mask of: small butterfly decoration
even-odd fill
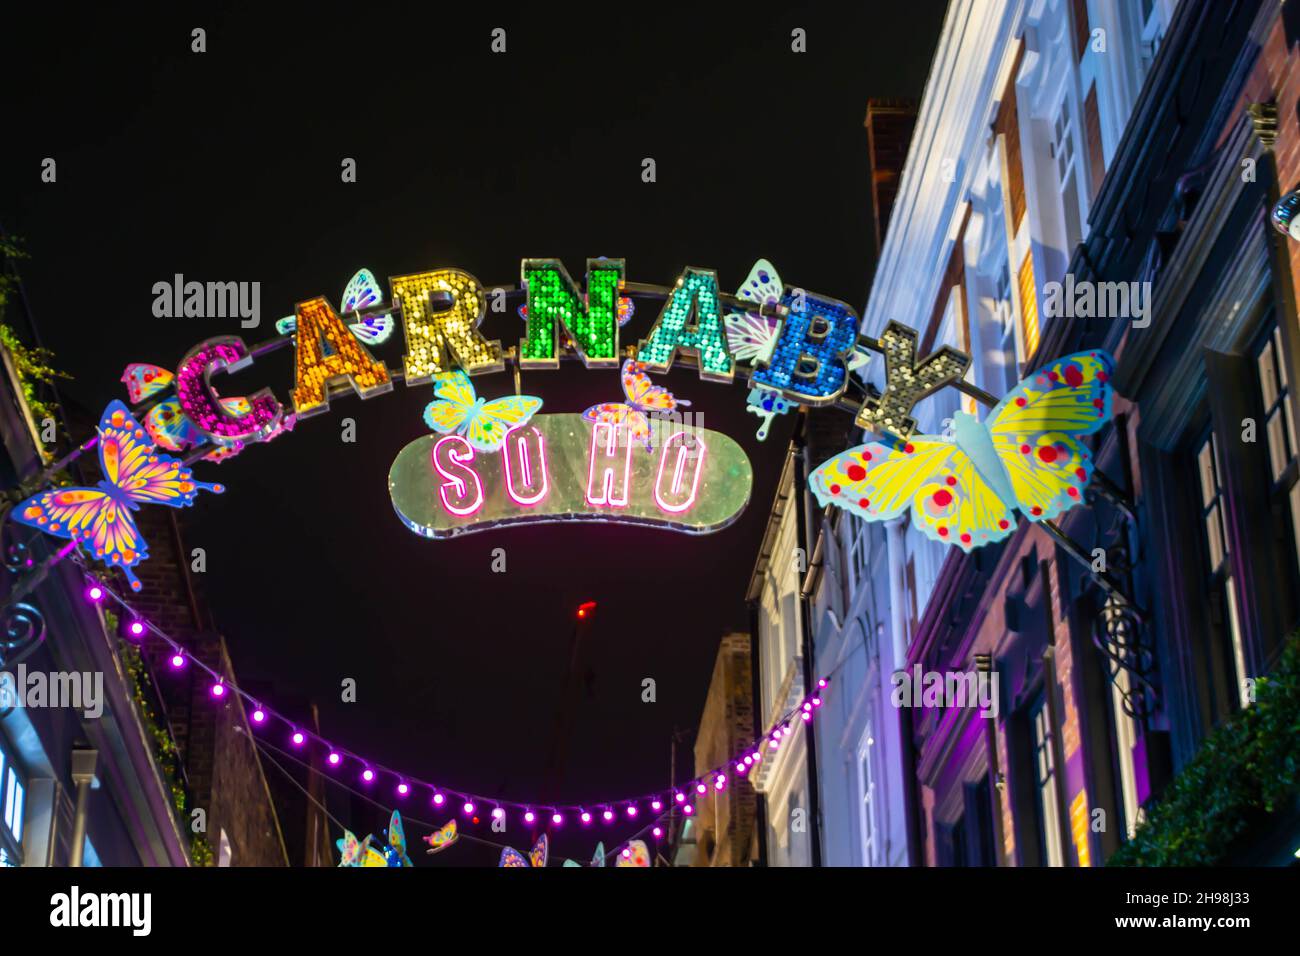
[[[477,450],[490,453],[498,451],[504,444],[509,429],[527,423],[544,404],[540,398],[524,395],[507,396],[489,401],[478,397],[468,375],[460,370],[438,374],[434,381],[435,400],[426,407],[423,418],[430,428],[440,434],[460,434]]]
[[[768,436],[771,425],[775,416],[784,414],[796,406],[782,395],[778,390],[766,388],[760,385],[752,385],[747,400],[747,411],[759,416],[761,424],[756,434],[757,440],[764,441]]]
[[[605,867],[605,854],[603,841],[597,843],[590,866],[593,867]],[[563,865],[565,867],[582,867],[583,865],[571,859],[566,859]]]
[[[430,845],[427,854],[435,854],[447,848],[457,841],[458,835],[456,819],[452,819],[447,824],[422,838]]]
[[[178,399],[174,396],[155,404],[145,415],[142,425],[157,446],[173,452],[182,452],[189,448],[210,444],[209,440],[182,411]],[[132,363],[127,366],[121,379],[126,385],[129,399],[134,406],[174,384],[174,374],[168,370],[149,363]],[[215,446],[203,456],[206,461],[220,462],[238,455],[245,447],[244,442],[235,442],[230,445]],[[245,396],[220,399],[221,406],[231,414],[237,416],[251,413],[251,405]],[[294,428],[296,416],[291,413],[283,417],[275,429],[262,438],[261,442],[267,442]]]
[[[625,424],[628,428],[630,440],[641,441],[649,452],[653,448],[650,415],[669,413],[679,406],[690,406],[690,401],[675,398],[667,388],[653,384],[643,363],[628,358],[621,367],[621,383],[626,401],[622,403],[605,403],[594,405],[585,410],[582,417],[589,423]]]
[[[413,865],[407,853],[407,843],[399,811],[394,810],[388,830],[388,836],[389,846],[383,851],[386,862],[389,867],[412,867]]]
[[[1112,417],[1114,360],[1103,351],[1085,351],[1061,357],[1018,383],[982,421],[960,410],[953,415],[951,435],[882,436],[830,458],[811,473],[809,483],[822,506],[830,502],[871,521],[892,519],[911,507],[912,523],[933,540],[956,545],[965,551],[1001,540],[1014,533],[1017,510],[1031,522],[1046,522],[1081,502],[1095,467],[1084,437],[1101,429]]]
[[[548,857],[548,837],[543,833],[538,839],[526,858],[511,847],[504,848],[499,861],[498,867],[528,867],[537,868],[546,866]]]
[[[339,867],[387,867],[388,863],[383,852],[371,846],[372,836],[368,835],[363,841],[359,841],[351,831],[345,829],[343,838],[336,840],[336,846],[340,852],[340,860]]]
[[[631,840],[624,849],[617,854],[615,867],[628,867],[645,868],[650,867],[650,856],[648,848],[645,842],[641,840]]]
[[[131,569],[148,558],[148,548],[131,515],[142,504],[160,504],[175,508],[191,506],[199,491],[224,492],[223,485],[195,482],[190,468],[171,456],[158,453],[145,430],[120,400],[108,404],[99,422],[97,448],[103,477],[96,488],[64,487],[39,493],[16,506],[13,513],[18,521],[52,535],[73,540],[81,549],[89,549],[96,559],[123,570],[134,592],[143,587]]]
[[[751,366],[768,365],[779,338],[781,319],[777,316],[756,312],[734,311],[724,316],[728,347],[736,362],[749,362]],[[767,259],[758,259],[751,269],[749,275],[736,292],[736,297],[761,305],[780,305],[784,291],[782,282],[774,266]]]
[[[407,855],[407,844],[399,811],[395,810],[391,816],[388,831],[389,845],[381,849],[374,847],[371,843],[373,837],[368,835],[364,841],[357,841],[355,835],[345,829],[343,838],[335,842],[341,854],[340,866],[383,867],[401,868],[414,866]]]
[[[367,268],[359,269],[347,284],[344,290],[340,314],[345,315],[377,307],[383,303],[383,293],[374,275]],[[361,342],[367,345],[380,345],[388,340],[397,325],[391,313],[362,319],[355,323],[349,324],[349,328]],[[296,315],[276,320],[276,332],[282,335],[291,334],[296,331]]]

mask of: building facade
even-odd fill
[[[819,725],[817,765],[826,859],[847,864],[990,865],[1100,865],[1126,843],[1178,771],[1193,760],[1208,734],[1251,704],[1254,684],[1273,669],[1298,618],[1300,501],[1292,386],[1297,377],[1297,245],[1269,227],[1271,203],[1300,179],[1293,29],[1297,3],[1201,4],[1163,0],[954,0],[948,11],[864,314],[863,333],[877,337],[891,319],[919,329],[921,356],[946,343],[972,355],[967,381],[998,397],[1056,356],[1102,347],[1116,357],[1114,422],[1089,441],[1097,470],[1085,504],[1061,516],[1060,535],[1026,520],[1008,540],[967,553],[932,542],[906,523],[872,527],[846,514],[831,516],[814,602],[819,673],[847,661],[836,684],[837,728]],[[895,707],[887,701],[891,673],[919,668],[923,673],[988,675],[998,690],[996,717],[969,706]],[[921,433],[941,434],[955,411],[979,412],[973,400],[947,388],[915,410]]]
[[[287,859],[276,812],[239,700],[216,704],[193,668],[171,669],[165,644],[152,636],[128,641],[120,607],[109,600],[89,601],[89,579],[71,557],[48,564],[63,543],[6,520],[3,524],[4,569],[0,569],[0,675],[8,675],[9,696],[0,701],[0,863],[12,866],[91,866],[286,865]],[[67,419],[39,369],[46,364],[11,261],[6,260],[0,297],[0,480],[5,510],[36,490],[32,483],[68,446]],[[144,588],[132,598],[133,606],[232,681],[230,658],[205,609],[174,512],[160,508],[140,511],[139,524],[151,545],[151,560],[140,570]],[[61,470],[65,482],[93,486],[99,477],[91,455]],[[41,684],[78,691],[68,697],[16,695]],[[90,433],[90,423],[72,427],[79,441]],[[120,593],[131,593],[121,578],[111,581]]]
[[[754,647],[758,731],[776,725],[805,695],[804,611],[801,590],[810,552],[799,514],[805,503],[801,483],[796,482],[797,448],[790,446],[748,591]],[[810,798],[810,778],[807,760],[807,733],[795,732],[775,750],[765,749],[748,778],[760,798],[760,852],[766,866],[812,866],[815,811]]]
[[[722,637],[699,725],[694,751],[696,777],[702,779],[710,770],[726,764],[754,740],[753,676],[751,638],[747,633],[733,633]],[[759,855],[756,831],[756,794],[746,778],[737,774],[727,788],[721,791],[711,788],[709,794],[695,802],[695,815],[682,820],[673,864],[706,867],[741,867],[754,865]]]

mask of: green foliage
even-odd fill
[[[155,710],[146,689],[150,684],[146,663],[139,648],[125,640],[119,638],[119,654],[130,681],[131,696],[151,741],[155,758],[162,769],[178,816],[184,816],[188,798],[180,773],[180,758],[178,750],[166,723]],[[118,623],[116,616],[106,610],[105,617],[111,631],[116,632]]]
[[[214,852],[211,844],[206,835],[202,833],[194,833],[191,840],[191,859],[194,866],[199,867],[208,867],[212,865],[214,857]]]
[[[27,258],[21,246],[11,239],[0,238],[0,256],[6,267],[0,270],[0,341],[11,356],[25,400],[37,424],[47,418],[54,418],[58,407],[39,398],[41,385],[49,385],[60,379],[69,379],[69,375],[56,369],[52,364],[53,356],[49,350],[25,345],[10,326],[2,323],[8,300],[17,287],[17,278],[7,266],[9,260]]]
[[[1223,863],[1236,842],[1275,811],[1287,809],[1300,795],[1300,634],[1290,637],[1273,675],[1256,681],[1256,702],[1213,731],[1193,759],[1179,772],[1131,840],[1111,857],[1109,866],[1209,866]]]

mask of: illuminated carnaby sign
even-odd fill
[[[578,521],[616,522],[661,527],[688,533],[709,533],[728,526],[742,513],[750,498],[753,479],[751,466],[741,446],[729,437],[713,430],[670,425],[657,429],[653,442],[630,440],[626,424],[586,421],[581,414],[541,414],[510,430],[499,453],[487,455],[456,434],[422,436],[409,444],[397,455],[389,474],[389,491],[397,514],[412,531],[431,538],[443,538],[515,524]]]

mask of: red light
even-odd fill
[[[579,606],[577,613],[578,619],[583,619],[593,613],[597,605],[595,601],[588,601]]]

